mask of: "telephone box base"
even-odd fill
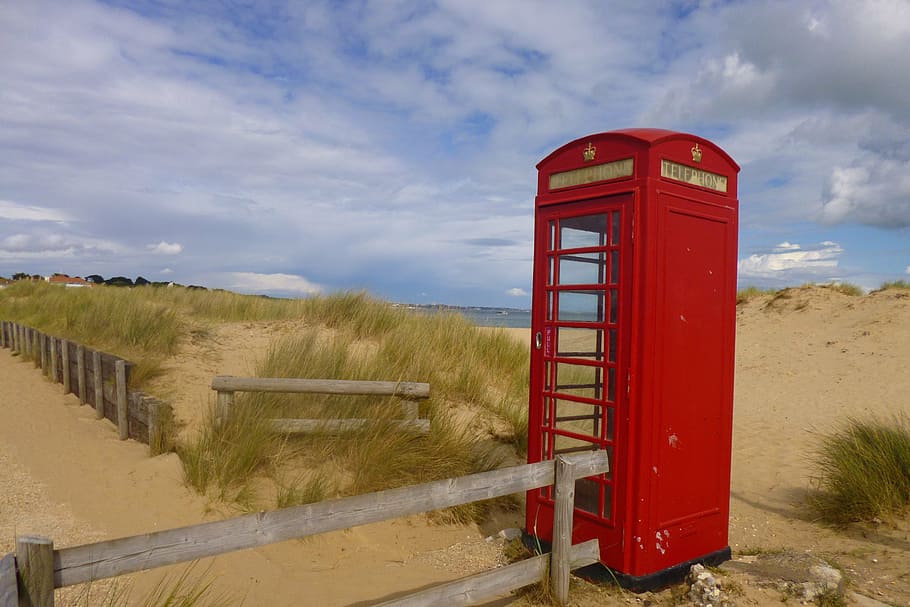
[[[715,566],[731,559],[731,550],[729,546],[722,549],[660,571],[641,576],[634,576],[611,570],[599,562],[573,571],[576,575],[594,583],[608,584],[613,583],[633,592],[640,593],[659,590],[671,585],[682,582],[688,574],[691,567],[696,564],[701,564],[707,566]],[[524,545],[533,552],[539,550],[550,551],[551,547],[550,543],[539,539],[523,530],[522,540]]]

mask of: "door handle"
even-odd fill
[[[542,333],[538,331],[535,335],[534,346],[535,344],[535,349],[539,350],[541,349],[543,344]]]

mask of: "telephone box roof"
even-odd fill
[[[643,147],[651,147],[667,141],[683,139],[682,140],[698,142],[701,146],[713,149],[718,153],[738,171],[740,167],[725,151],[714,143],[696,135],[663,129],[651,128],[631,128],[592,134],[582,137],[565,144],[551,153],[536,165],[538,169],[552,158],[558,155],[564,150],[589,140],[601,141],[610,139],[617,140],[626,140],[631,144]]]

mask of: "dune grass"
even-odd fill
[[[264,477],[272,480],[276,505],[286,506],[473,473],[499,466],[510,451],[513,455],[526,445],[528,355],[526,349],[501,331],[480,330],[458,314],[417,315],[361,294],[344,293],[304,301],[304,327],[275,341],[256,368],[256,376],[427,382],[431,385],[432,398],[419,404],[420,417],[431,419],[430,432],[425,437],[400,430],[395,423],[402,416],[400,399],[341,395],[301,395],[266,393],[237,393],[229,423],[219,427],[210,415],[199,432],[178,448],[188,482],[201,492],[211,492],[221,500],[246,502]],[[288,439],[269,432],[267,419],[282,418],[367,418],[374,422],[360,430],[342,433],[315,433]],[[457,520],[476,519],[484,510],[483,504],[450,510],[448,516]],[[485,423],[471,421],[479,417],[510,429],[492,441]]]
[[[118,607],[130,604],[140,607],[225,607],[242,604],[227,595],[214,592],[214,581],[209,574],[210,568],[205,569],[200,575],[193,575],[198,562],[192,562],[178,574],[169,574],[162,576],[156,584],[141,597],[133,599],[131,587],[120,579],[89,582],[75,588],[56,604],[66,607]]]
[[[842,428],[824,438],[816,455],[817,477],[815,490],[810,497],[809,504],[820,520],[839,527],[853,522],[880,520],[910,512],[910,423],[906,417],[896,417],[886,421],[849,419]]]
[[[865,293],[864,289],[858,285],[847,282],[834,282],[832,283],[824,284],[819,286],[832,290],[839,293],[853,297],[863,296]]]
[[[773,289],[767,289],[754,286],[751,286],[737,291],[737,295],[736,304],[739,305],[747,303],[762,296],[774,294],[777,290]]]
[[[0,291],[0,316],[128,358],[136,363],[132,383],[135,388],[160,372],[161,361],[175,353],[181,339],[194,332],[205,332],[212,322],[295,320],[312,328],[277,341],[257,369],[258,376],[417,381],[431,383],[433,399],[420,405],[420,416],[431,419],[431,435],[419,438],[392,429],[397,405],[366,398],[333,396],[239,395],[231,422],[219,428],[208,418],[192,439],[177,447],[189,483],[202,492],[213,492],[221,500],[242,501],[251,493],[253,480],[264,475],[276,479],[277,502],[293,503],[313,495],[366,491],[490,468],[496,460],[478,438],[492,419],[509,430],[498,437],[521,451],[527,436],[528,351],[503,332],[480,330],[459,314],[417,314],[354,292],[297,300],[282,300],[217,291],[161,287],[68,289],[40,282],[20,281]],[[266,419],[280,417],[372,417],[378,422],[370,431],[339,436],[318,435],[290,442],[269,432]],[[275,462],[279,459],[300,459],[302,453],[318,453],[345,482],[319,482],[320,473],[297,480]],[[469,418],[485,418],[475,426],[455,420],[454,409],[470,410]]]
[[[904,280],[896,280],[883,283],[877,291],[897,290],[902,291],[906,290],[910,290],[910,281]]]

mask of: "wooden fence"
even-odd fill
[[[8,348],[26,360],[31,360],[51,381],[62,383],[64,392],[77,395],[81,404],[88,404],[95,408],[97,419],[107,418],[117,426],[120,440],[131,438],[153,446],[160,443],[163,417],[169,415],[168,405],[141,392],[128,390],[129,376],[133,363],[110,354],[94,350],[64,339],[46,334],[33,328],[9,321],[0,321],[0,346]]]
[[[564,604],[568,600],[569,570],[592,564],[600,558],[597,539],[571,546],[572,524],[576,479],[609,472],[609,461],[605,451],[559,456],[555,461],[546,461],[417,485],[228,519],[56,550],[51,539],[31,536],[17,538],[16,553],[0,560],[0,607],[53,607],[53,589],[274,543],[508,495],[555,484],[555,510],[552,554],[541,556],[416,593],[382,604],[388,606],[473,605],[541,580],[549,560],[550,581],[555,597]],[[16,602],[4,597],[18,597]]]
[[[427,383],[283,378],[251,378],[227,376],[215,376],[211,388],[217,392],[216,418],[220,424],[228,419],[234,404],[234,392],[313,393],[322,394],[395,396],[402,399],[401,419],[397,421],[400,429],[421,433],[429,432],[430,420],[418,418],[418,400],[429,398],[431,388]],[[272,419],[271,424],[275,431],[286,433],[303,433],[319,431],[335,432],[353,430],[370,424],[373,420],[363,419]]]

